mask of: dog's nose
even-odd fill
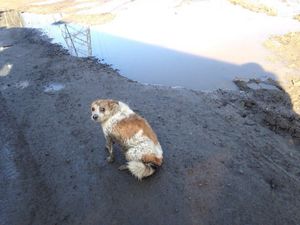
[[[95,120],[99,119],[98,118],[98,115],[95,114],[91,117]]]

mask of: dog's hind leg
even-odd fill
[[[106,138],[106,148],[109,154],[109,156],[107,158],[107,162],[112,163],[114,160],[113,147],[113,143],[112,139],[108,136],[104,138]]]

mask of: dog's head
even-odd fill
[[[118,111],[119,104],[118,101],[113,100],[109,99],[98,99],[100,100],[95,100],[91,105],[91,111],[92,115],[91,117],[94,121],[102,123],[104,122],[112,116]]]

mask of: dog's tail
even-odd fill
[[[150,166],[152,165],[148,164],[144,164],[143,162],[139,161],[129,161],[127,167],[132,174],[140,180],[145,177],[147,177],[151,175],[155,172],[155,169]]]

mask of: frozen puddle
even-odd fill
[[[59,91],[65,88],[65,85],[60,83],[52,83],[48,84],[48,85],[44,87],[44,92],[49,93]]]
[[[8,63],[6,64],[0,68],[0,77],[4,77],[8,75],[9,75],[10,72],[13,66],[13,65]]]
[[[69,50],[70,54],[80,57],[94,56],[111,65],[114,69],[118,69],[121,74],[133,80],[149,84],[158,84],[168,86],[178,86],[197,90],[236,89],[232,81],[236,78],[248,79],[253,78],[264,78],[269,77],[276,80],[280,70],[279,66],[267,60],[271,53],[263,47],[263,42],[273,35],[278,35],[293,31],[300,30],[300,23],[292,19],[293,15],[291,10],[274,17],[252,12],[224,1],[205,0],[207,1],[194,1],[181,7],[155,1],[135,1],[125,10],[118,14],[114,20],[103,25],[88,27],[62,22],[62,14],[44,15],[39,15],[27,13],[20,14],[19,17],[24,27],[39,28],[51,38],[54,43],[58,43]],[[45,91],[54,91],[57,89],[49,87]],[[163,4],[159,8],[157,4]]]
[[[29,82],[27,81],[20,81],[22,82],[18,82],[15,86],[16,86],[16,88],[20,89],[24,89],[28,87],[29,86]]]

